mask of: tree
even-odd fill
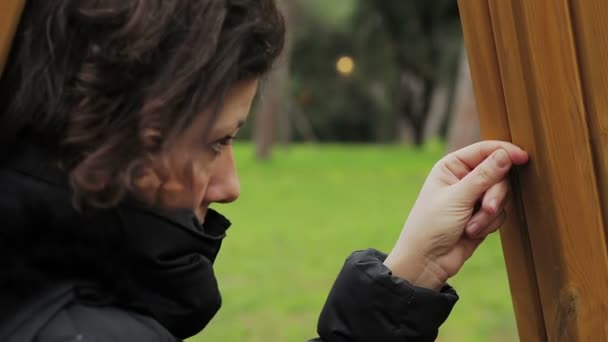
[[[414,143],[418,146],[422,145],[424,141],[424,134],[434,93],[439,85],[444,82],[449,82],[451,73],[450,69],[453,65],[452,61],[457,57],[461,39],[457,2],[449,0],[411,0],[405,1],[361,0],[358,16],[360,22],[368,19],[371,13],[375,13],[380,17],[379,24],[391,42],[393,52],[392,57],[399,73],[398,83],[396,87],[396,107],[403,120],[408,123],[412,129]]]
[[[291,32],[295,14],[296,0],[284,0],[281,4],[284,17],[287,29],[287,33],[285,47],[274,69],[262,86],[260,105],[256,115],[255,129],[256,157],[262,160],[270,159],[272,154],[272,149],[277,138],[278,127],[284,134],[289,128],[289,111],[287,107],[289,96],[289,73],[293,39]]]
[[[368,35],[354,27],[349,7],[343,2],[324,2],[316,0],[301,3],[304,10],[298,13],[298,22],[292,62],[291,78],[292,96],[294,139],[307,141],[316,138],[321,141],[357,142],[390,141],[394,138],[394,122],[390,100],[390,82],[394,77],[393,65],[388,52],[389,43],[382,37],[377,37],[368,44],[364,43]],[[337,62],[345,58],[351,58],[355,66],[353,72],[340,74]],[[324,4],[316,7],[313,3]],[[355,1],[343,0],[355,4]]]
[[[462,56],[460,65],[455,98],[454,111],[448,131],[448,144],[447,148],[449,152],[454,151],[480,140],[480,130],[478,114],[467,56],[463,45],[462,52]]]

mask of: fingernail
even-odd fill
[[[489,206],[490,208],[494,213],[497,212],[498,207],[498,203],[497,200],[494,199],[489,202]]]
[[[468,231],[469,236],[473,237],[477,235],[479,232],[479,224],[475,223],[471,223],[467,228],[467,233]]]
[[[493,158],[495,160],[498,167],[505,167],[509,164],[510,160],[510,158],[506,151],[502,149],[500,149],[494,153]]]

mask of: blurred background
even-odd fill
[[[354,250],[372,247],[388,252],[395,241],[422,184],[434,163],[448,152],[479,140],[479,127],[456,1],[452,0],[280,0],[289,30],[286,50],[279,63],[263,84],[251,117],[235,146],[242,186],[242,197],[236,204],[218,208],[232,220],[233,224],[216,265],[223,296],[223,308],[205,331],[189,341],[304,341],[315,336],[317,318],[331,286],[346,257]],[[460,274],[450,282],[458,289],[461,298],[448,322],[441,328],[439,341],[517,341],[517,335],[499,238],[493,235],[481,248]]]

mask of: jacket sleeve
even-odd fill
[[[440,293],[427,289],[416,287],[404,280],[393,276],[383,262],[387,255],[372,249],[353,253],[346,261],[330,293],[319,318],[317,330],[320,337],[308,342],[348,342],[363,341],[386,342],[408,342],[435,341],[439,328],[447,318],[458,299],[456,292],[447,284]]]

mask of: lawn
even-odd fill
[[[433,144],[422,151],[396,146],[297,146],[277,151],[272,162],[260,163],[253,160],[250,145],[236,145],[243,194],[237,203],[215,207],[234,221],[216,264],[216,270],[223,296],[223,308],[203,332],[188,342],[210,341],[233,342],[303,341],[315,336],[316,320],[329,290],[344,260],[352,251],[372,247],[385,251],[390,250],[429,170],[442,154],[441,145]],[[487,240],[457,278],[451,281],[462,296],[448,322],[442,327],[439,341],[517,341],[516,331],[499,240],[496,236]]]

